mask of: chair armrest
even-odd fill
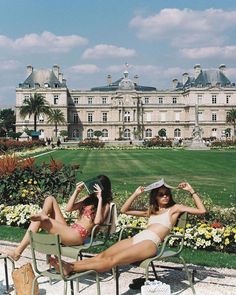
[[[182,235],[172,234],[170,234],[166,236],[161,246],[161,249],[159,253],[158,254],[159,257],[162,256],[162,255],[166,248],[168,243],[171,238],[176,238],[180,240],[180,241],[177,252],[175,253],[178,254],[182,251],[182,250],[184,243],[183,245],[184,241],[184,236]]]

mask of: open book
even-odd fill
[[[169,188],[171,189],[176,188],[171,186],[166,183],[165,182],[163,178],[162,179],[149,185],[144,188],[144,191],[149,191],[153,189],[160,188],[158,187],[165,186],[167,188]]]
[[[92,193],[96,190],[94,187],[95,184],[98,184],[102,191],[104,189],[102,184],[98,178],[96,177],[89,179],[85,181],[83,181],[84,185],[90,195]]]

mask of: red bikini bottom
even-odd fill
[[[71,224],[70,227],[74,229],[78,232],[79,232],[80,236],[84,239],[86,239],[89,234],[88,230],[81,225],[77,223],[73,223],[75,224]]]

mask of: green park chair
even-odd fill
[[[174,257],[178,259],[183,264],[183,268],[177,268],[185,271],[193,294],[196,294],[193,283],[193,274],[191,275],[188,269],[184,259],[181,255],[184,245],[184,238],[187,221],[187,217],[188,217],[187,213],[183,213],[178,219],[176,226],[184,229],[183,230],[182,234],[178,234],[178,235],[171,233],[167,236],[162,243],[157,250],[156,256],[146,259],[135,264],[144,269],[145,280],[148,280],[149,276],[149,270],[151,265],[151,267],[156,279],[158,280],[158,278],[155,267],[154,262],[156,262]],[[119,271],[117,266],[114,271],[115,271],[116,285],[116,294],[119,295]],[[173,248],[168,247],[168,241],[173,238],[179,241],[178,246]],[[123,235],[124,231],[129,230],[135,227],[124,227],[120,233],[119,240],[121,240]],[[175,269],[175,267],[161,266],[164,268]],[[141,231],[143,228],[134,228]]]
[[[61,243],[59,235],[46,234],[32,233],[30,230],[29,235],[32,254],[33,264],[34,269],[37,274],[33,282],[32,289],[32,295],[34,295],[34,290],[36,281],[40,277],[47,277],[51,280],[64,281],[64,290],[63,294],[66,295],[67,293],[67,282],[70,282],[71,290],[71,294],[74,294],[73,281],[78,279],[83,276],[85,276],[89,274],[94,273],[96,277],[97,290],[97,294],[100,295],[100,282],[98,274],[95,270],[91,270],[83,272],[77,273],[73,273],[67,276],[63,274],[61,254]],[[43,270],[43,267],[38,265],[38,259],[36,259],[39,253],[47,255],[55,255],[58,259],[60,272],[58,272],[53,268],[46,265]]]

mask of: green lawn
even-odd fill
[[[206,193],[211,197],[215,204],[220,205],[225,207],[229,207],[236,203],[236,183],[235,179],[236,171],[236,150],[221,150],[199,151],[194,151],[170,149],[162,149],[158,150],[56,150],[52,153],[36,158],[38,163],[50,161],[50,157],[63,161],[65,163],[80,163],[82,174],[78,173],[78,179],[85,179],[100,174],[107,174],[111,179],[114,191],[125,191],[132,192],[137,186],[151,183],[163,176],[170,185],[175,185],[184,180],[188,181],[194,188],[202,194]]]

